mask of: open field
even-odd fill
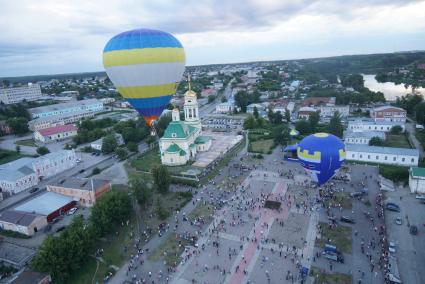
[[[255,152],[259,153],[268,154],[273,148],[274,144],[274,140],[272,139],[269,139],[265,140],[261,140],[250,142],[251,147],[250,152]]]
[[[16,146],[17,145],[33,147],[38,147],[34,140],[35,139],[27,139],[25,140],[21,140],[15,141]]]
[[[408,148],[412,148],[405,134],[404,133],[399,135],[387,134],[386,137],[385,146],[389,147]]]

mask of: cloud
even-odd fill
[[[0,26],[5,27],[0,34],[0,76],[33,72],[40,72],[40,67],[33,64],[44,64],[53,68],[55,73],[78,69],[85,71],[102,69],[101,62],[101,52],[108,39],[120,32],[139,27],[147,27],[165,30],[175,34],[182,42],[187,50],[189,64],[199,64],[220,61],[219,54],[215,54],[213,50],[226,50],[230,53],[235,52],[235,60],[252,60],[256,58],[267,58],[271,55],[262,53],[272,45],[293,45],[298,50],[304,46],[322,45],[326,43],[330,46],[340,37],[352,39],[366,35],[391,34],[396,38],[398,34],[421,32],[425,31],[425,1],[393,0],[353,0],[349,1],[331,0],[324,1],[314,0],[190,0],[125,0],[93,1],[79,0],[67,1],[45,0],[36,1],[26,0],[14,1],[0,0]],[[417,45],[412,45],[412,49],[418,49]]]

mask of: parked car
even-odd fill
[[[396,253],[396,248],[395,243],[390,241],[389,244],[389,252],[394,253]]]
[[[40,189],[37,187],[33,187],[35,188],[31,188],[29,191],[29,193],[34,193],[38,191]]]
[[[417,226],[413,225],[411,225],[409,230],[410,234],[415,235],[419,234],[418,233],[418,229]]]
[[[355,224],[355,220],[352,218],[346,216],[342,216],[340,219],[340,221],[347,223]]]
[[[77,211],[77,207],[75,207],[71,208],[68,212],[68,215],[72,215]]]
[[[395,220],[395,223],[398,225],[402,225],[402,218],[401,217],[397,217]]]
[[[386,207],[387,210],[396,212],[400,212],[400,207],[398,205],[392,204],[387,204]]]
[[[360,191],[357,191],[350,193],[350,196],[354,198],[356,197],[360,197],[361,196],[366,195],[366,192]]]

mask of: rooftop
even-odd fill
[[[354,119],[349,119],[348,122],[350,124],[357,124],[374,125],[399,125],[403,124],[399,122],[383,121],[376,121],[371,118],[358,118]]]
[[[0,221],[2,221],[14,224],[23,226],[27,226],[31,224],[35,218],[36,218],[41,215],[39,215],[26,212],[17,211],[13,210],[7,210],[0,214]]]
[[[421,177],[425,177],[425,168],[421,167],[411,167],[410,170],[410,172],[412,176]]]
[[[195,140],[195,144],[203,144],[211,140],[211,137],[207,136],[198,136]]]
[[[382,139],[385,139],[385,134],[384,132],[372,131],[358,132],[354,132],[349,130],[345,130],[347,131],[344,131],[344,138],[367,138],[378,137]]]
[[[69,124],[65,125],[60,125],[53,127],[42,129],[37,131],[43,136],[47,136],[65,132],[76,131],[77,129],[78,128],[74,125],[72,124]]]
[[[88,99],[86,100],[74,101],[65,103],[50,105],[33,108],[32,108],[28,110],[31,115],[47,112],[61,110],[69,108],[78,107],[88,105],[101,103],[102,102],[96,99]]]
[[[46,117],[42,117],[31,120],[29,123],[40,123],[46,121],[55,121],[65,119],[69,117],[75,116],[88,113],[90,111],[86,110],[81,110],[70,113],[64,113],[50,116]]]
[[[93,178],[83,178],[69,177],[54,184],[54,186],[77,189],[86,190],[90,191],[92,188],[97,189],[104,186],[106,184],[110,183],[110,181],[108,180]]]
[[[35,173],[33,169],[32,168],[32,164],[36,159],[37,158],[32,158],[26,157],[1,165],[0,166],[0,180],[12,181],[12,182],[29,175]]]
[[[185,138],[195,131],[197,129],[196,128],[192,126],[187,124],[183,121],[174,121],[170,122],[164,133],[163,137],[161,138]],[[174,133],[176,137],[172,137]]]
[[[399,148],[389,147],[372,146],[357,144],[347,144],[346,146],[345,144],[346,151],[366,152],[367,153],[387,154],[394,155],[400,155],[413,156],[418,157],[420,152],[416,149]]]
[[[73,201],[73,198],[67,196],[52,192],[46,192],[14,208],[15,210],[38,214],[43,215],[48,215],[60,208],[64,206]]]
[[[407,112],[403,109],[398,107],[390,106],[392,105],[388,105],[386,106],[382,106],[374,108],[373,111],[377,111],[390,110],[390,109],[394,111],[405,112]]]
[[[335,105],[336,98],[334,97],[306,97],[302,102],[302,106],[315,106],[331,104]]]

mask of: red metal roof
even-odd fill
[[[46,136],[53,135],[55,134],[68,132],[77,130],[77,127],[75,125],[71,124],[66,124],[68,125],[59,125],[54,127],[42,129],[38,130],[38,131],[42,136]]]

